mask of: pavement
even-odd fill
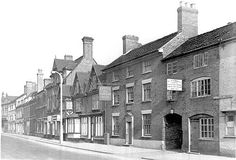
[[[42,138],[40,137],[24,135],[15,134],[1,133],[8,136],[12,136],[29,140],[34,141],[51,144],[70,148],[82,150],[87,151],[104,154],[111,155],[118,157],[121,157],[121,159],[130,159],[157,160],[164,160],[162,159],[171,160],[235,160],[235,158],[219,156],[208,155],[198,154],[186,153],[170,151],[157,150],[153,149],[147,149],[130,146],[129,147],[123,146],[108,145],[92,143],[77,142],[64,141],[61,145],[58,140]]]

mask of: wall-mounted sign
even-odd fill
[[[109,86],[99,86],[99,100],[102,101],[111,101],[111,87]]]
[[[176,79],[167,79],[167,90],[172,91],[170,90],[175,91],[182,91],[182,80]]]

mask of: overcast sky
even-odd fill
[[[13,95],[17,96],[23,93],[23,87],[26,81],[36,81],[37,68],[43,69],[45,79],[49,77],[52,67],[54,58],[63,58],[65,54],[73,55],[74,59],[82,55],[82,36],[90,36],[94,38],[94,57],[97,62],[104,65],[108,64],[118,57],[122,54],[122,36],[128,34],[139,36],[140,43],[144,44],[162,37],[173,32],[177,32],[177,9],[179,6],[179,0],[82,0],[63,0],[1,0],[0,5],[0,51],[1,55],[0,62],[1,67],[0,90],[8,93],[8,95]],[[235,0],[192,0],[187,2],[195,2],[199,12],[199,34],[225,25],[229,22],[236,22]]]

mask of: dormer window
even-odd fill
[[[150,61],[145,61],[142,63],[143,67],[143,73],[148,73],[152,71],[151,65],[151,61],[149,60]]]

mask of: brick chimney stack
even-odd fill
[[[193,37],[198,35],[198,10],[196,9],[196,5],[194,3],[190,3],[182,1],[180,1],[180,5],[178,9],[177,8],[178,16],[178,30],[179,34],[181,31],[185,36],[189,37],[187,38]]]
[[[37,78],[37,92],[41,92],[39,91],[43,90],[44,86],[43,77],[42,69],[38,69]]]
[[[95,40],[91,37],[86,37],[86,36],[82,38],[83,44],[83,56],[84,58],[89,60],[93,59],[93,40]]]
[[[139,47],[140,46],[142,45],[139,43],[138,44],[139,38],[139,37],[132,35],[126,35],[122,37],[123,43],[123,54],[125,54],[129,51]]]
[[[73,56],[71,55],[64,55],[64,60],[69,60],[73,61]]]

